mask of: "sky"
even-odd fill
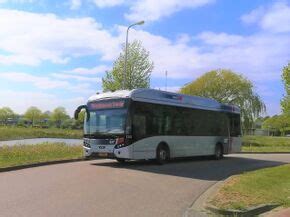
[[[37,106],[43,111],[52,110],[58,106],[64,106],[71,115],[78,105],[86,103],[87,98],[97,92],[102,92],[102,79],[106,70],[110,70],[114,61],[120,53],[121,47],[125,40],[126,26],[144,19],[145,24],[141,26],[136,26],[130,30],[129,40],[141,40],[143,45],[150,53],[150,57],[154,63],[154,68],[151,79],[151,88],[165,90],[165,71],[168,71],[167,90],[176,91],[185,84],[194,80],[209,70],[225,68],[241,74],[253,82],[255,90],[265,102],[267,109],[267,115],[273,115],[281,112],[280,101],[284,93],[281,77],[282,69],[290,60],[290,0],[178,0],[62,0],[0,0],[0,107],[9,106],[16,112],[22,114],[29,106]]]

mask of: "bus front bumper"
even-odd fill
[[[114,148],[114,145],[113,147],[108,145],[105,147],[100,145],[95,147],[93,146],[89,148],[90,147],[83,146],[84,156],[87,157],[106,158],[120,158],[129,159],[131,158],[130,153],[130,148],[129,146],[117,149]]]

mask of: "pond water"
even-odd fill
[[[19,145],[33,145],[41,143],[49,142],[50,143],[65,143],[68,145],[81,145],[83,144],[83,140],[81,139],[72,139],[54,138],[34,138],[32,139],[26,139],[16,140],[4,141],[0,141],[0,146],[6,145],[10,146]]]

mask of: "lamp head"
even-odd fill
[[[136,25],[142,25],[146,22],[143,20],[141,21],[136,23]]]

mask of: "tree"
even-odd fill
[[[24,116],[26,119],[32,123],[32,126],[36,125],[34,124],[40,121],[42,113],[41,110],[36,107],[32,106],[33,107],[29,107],[25,113]]]
[[[15,113],[8,107],[4,107],[0,109],[0,124],[7,124],[8,119],[11,118],[15,117]]]
[[[283,68],[282,78],[286,92],[286,94],[282,100],[281,103],[282,109],[284,114],[288,114],[286,115],[290,116],[290,61],[287,66]]]
[[[263,102],[257,93],[255,93],[253,85],[249,80],[240,75],[235,73],[230,70],[214,70],[206,73],[194,81],[188,84],[181,88],[180,92],[184,94],[194,95],[204,97],[215,99],[221,103],[231,104],[239,106],[241,110],[242,122],[244,129],[249,129],[253,127],[254,120],[261,114],[265,111],[266,108]]]
[[[283,114],[281,115],[276,115],[270,118],[269,118],[263,122],[262,128],[271,130],[270,129],[274,130],[282,132],[281,133],[281,135],[285,135],[287,128],[289,128],[290,124],[290,119],[288,115]]]
[[[51,121],[55,123],[56,127],[60,128],[62,123],[66,120],[70,118],[66,111],[64,107],[58,107],[55,109],[54,110],[51,115]]]
[[[49,127],[49,122],[51,114],[51,113],[50,111],[46,111],[42,113],[40,119],[41,119],[41,123],[42,127]]]
[[[69,118],[69,119],[64,120],[62,123],[60,127],[64,129],[73,129],[74,128],[76,124],[76,120],[72,119]]]
[[[149,58],[149,52],[143,48],[140,41],[134,41],[133,43],[129,43],[128,46],[127,64],[126,73],[125,89],[131,90],[137,88],[148,88],[150,85],[150,76],[153,69],[154,68],[153,63]],[[125,48],[124,45],[122,51],[118,58],[114,63],[112,71],[107,71],[105,76],[102,80],[103,91],[113,91],[123,89],[123,83],[124,79],[123,75],[124,71],[125,55]]]
[[[271,117],[268,116],[264,117],[258,117],[254,122],[254,128],[257,129],[261,129],[263,124],[266,120],[270,118]]]

